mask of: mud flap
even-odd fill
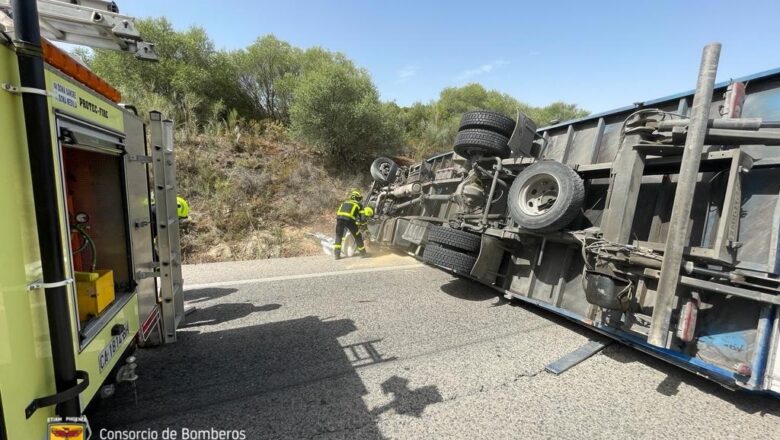
[[[430,224],[431,223],[419,220],[412,219],[408,226],[402,235],[402,239],[414,244],[419,245],[423,244],[423,242],[427,241],[428,231]]]
[[[392,240],[391,245],[395,247],[402,248],[407,248],[413,244],[404,238],[406,231],[410,224],[410,220],[403,218],[394,219],[394,231]]]
[[[496,238],[483,233],[481,240],[480,251],[475,264],[471,272],[471,276],[486,284],[491,285],[495,282],[498,274],[498,270],[504,255],[505,248],[501,239]]]

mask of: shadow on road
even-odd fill
[[[203,308],[198,308],[187,316],[185,325],[180,326],[181,329],[192,327],[214,325],[243,318],[253,313],[271,311],[283,307],[279,304],[268,304],[261,306],[257,306],[251,303],[222,303]]]
[[[375,419],[381,411],[369,411],[362,398],[368,392],[355,369],[392,359],[383,355],[378,347],[381,339],[342,346],[337,339],[357,330],[352,320],[344,319],[325,320],[315,316],[221,331],[199,331],[192,329],[179,332],[179,339],[175,344],[138,352],[140,378],[137,383],[138,403],[134,405],[132,393],[121,393],[94,410],[90,417],[94,429],[149,429],[161,432],[168,427],[176,429],[244,429],[248,438],[308,438],[318,434],[337,434],[344,437],[367,439],[382,438]],[[434,385],[408,391],[405,379],[394,377],[386,382],[382,389],[397,396],[390,406],[400,413],[419,416],[425,405],[442,400]],[[215,306],[214,316],[228,312]],[[206,313],[210,308],[195,313]]]
[[[622,363],[642,363],[662,373],[666,376],[656,387],[657,392],[668,397],[672,397],[678,394],[680,386],[684,384],[696,388],[701,391],[719,398],[750,414],[772,415],[780,418],[780,400],[767,396],[752,394],[739,390],[729,390],[714,382],[698,376],[692,373],[641,352],[619,344],[615,344],[604,349],[603,354],[613,360]]]
[[[441,286],[441,291],[456,298],[471,301],[484,301],[498,298],[495,290],[473,281],[465,278],[455,278]]]
[[[392,409],[396,414],[403,415],[408,415],[420,418],[425,408],[429,405],[442,402],[442,397],[436,386],[431,385],[422,387],[415,389],[409,389],[409,380],[397,376],[393,376],[381,384],[383,393],[394,395],[394,400],[388,404],[372,409],[370,413],[374,416],[377,416]]]
[[[771,415],[780,418],[780,399],[765,395],[753,394],[740,390],[729,390],[710,380],[700,377],[695,374],[627,346],[617,343],[606,348],[600,353],[613,360],[623,363],[638,362],[649,366],[661,372],[667,376],[655,386],[657,392],[670,397],[674,396],[679,393],[679,387],[683,384],[695,387],[704,392],[715,396],[733,405],[743,411],[752,414]],[[553,324],[559,325],[589,338],[602,339],[602,335],[556,314],[531,304],[516,300],[510,302],[498,296],[499,301],[496,305],[508,303],[515,307],[521,308],[544,318]],[[479,301],[497,297],[496,292],[482,285],[475,281],[463,278],[458,278],[441,287],[442,291],[456,297],[468,300]]]
[[[203,289],[184,290],[184,299],[189,304],[195,304],[201,302],[220,298],[238,291],[234,288],[201,288]]]

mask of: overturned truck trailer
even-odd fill
[[[472,278],[503,293],[508,298],[529,302],[578,322],[615,339],[732,388],[780,394],[780,294],[780,121],[780,69],[721,84],[713,84],[721,46],[715,44],[705,47],[696,90],[540,129],[520,112],[516,120],[484,110],[464,114],[453,151],[403,168],[388,158],[377,159],[372,166],[373,184],[369,201],[377,214],[368,226],[376,242],[412,253],[424,261]]]

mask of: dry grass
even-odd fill
[[[306,236],[307,232],[316,231],[333,235],[333,211],[348,189],[360,183],[358,176],[344,179],[326,171],[323,160],[305,146],[288,138],[283,127],[276,124],[243,123],[229,119],[220,123],[207,125],[204,133],[194,134],[190,131],[178,130],[177,174],[180,192],[191,203],[190,223],[182,232],[182,248],[185,261],[189,263],[286,257],[319,254],[321,250],[318,243]]]

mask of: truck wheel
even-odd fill
[[[509,156],[510,150],[507,144],[509,140],[507,136],[483,129],[467,129],[459,132],[456,136],[453,149],[457,154],[466,158],[470,158],[475,156],[490,157],[498,157],[505,158]]]
[[[428,239],[429,242],[439,244],[451,249],[469,252],[475,252],[479,250],[481,243],[481,236],[476,234],[452,228],[434,225],[429,226]]]
[[[451,270],[457,273],[469,275],[477,260],[474,256],[449,249],[434,243],[430,243],[425,248],[423,254],[423,260],[427,263]]]
[[[582,180],[576,172],[566,165],[559,162],[546,160],[534,163],[522,171],[515,179],[510,188],[508,199],[509,211],[512,218],[521,228],[536,232],[550,232],[564,228],[578,215],[582,207],[584,198],[584,185]]]
[[[376,158],[371,165],[370,170],[372,177],[377,181],[383,184],[389,183],[395,180],[396,175],[398,171],[398,166],[393,160],[384,157]]]
[[[464,113],[461,119],[459,130],[472,129],[485,129],[508,137],[512,136],[516,123],[514,120],[499,113],[485,110],[478,110]]]

